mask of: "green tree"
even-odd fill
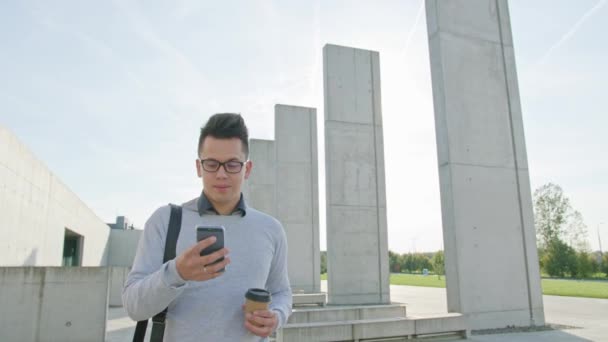
[[[564,277],[567,273],[572,277],[577,277],[577,258],[575,250],[566,244],[558,238],[557,238],[548,243],[543,259],[543,263],[546,271],[551,277]]]
[[[593,272],[593,266],[595,263],[593,260],[591,255],[585,251],[581,251],[577,253],[577,274],[579,278],[588,278]]]
[[[405,271],[410,273],[413,272],[415,264],[413,256],[411,253],[406,253],[408,254],[404,254],[403,259],[403,264],[402,269],[406,270]]]
[[[590,259],[592,260],[592,264],[591,273],[594,274],[600,272],[601,272],[601,263],[602,261],[599,252],[592,252],[590,255]]]
[[[320,264],[321,274],[323,274],[327,273],[327,252],[325,251],[320,251],[320,256],[321,262]]]
[[[604,274],[605,272],[606,277],[608,277],[608,253],[605,253],[602,258],[601,269]]]
[[[400,255],[397,253],[393,252],[389,250],[389,272],[401,272],[401,264]]]
[[[433,268],[434,272],[438,275],[438,279],[441,279],[441,275],[445,275],[445,271],[444,252],[441,250],[435,253],[431,261]]]
[[[419,270],[422,271],[423,269],[427,269],[428,270],[432,269],[432,265],[431,260],[427,255],[421,253],[420,255],[419,253]]]
[[[587,227],[585,224],[581,213],[575,210],[569,213],[567,220],[566,228],[564,232],[564,237],[571,247],[580,252],[584,251],[589,253],[590,249],[587,233]]]
[[[563,234],[568,215],[571,210],[569,199],[564,194],[562,188],[557,184],[549,183],[542,186],[535,191],[533,196],[534,208],[534,218],[536,229],[538,246],[545,249],[551,242],[560,238]]]

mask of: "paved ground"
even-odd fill
[[[523,342],[534,341],[608,341],[608,299],[598,299],[552,296],[543,296],[546,324],[573,326],[577,328],[525,333],[517,333],[482,335],[474,335],[469,339],[473,341],[501,342],[512,341],[519,341]],[[391,286],[391,301],[407,303],[407,313],[413,315],[421,315],[447,312],[446,294],[445,289],[437,288],[406,286]]]
[[[576,342],[585,341],[608,341],[608,299],[596,299],[550,296],[543,296],[546,322],[549,324],[571,326],[576,328],[524,333],[509,333],[485,335],[472,335],[470,341],[497,342],[517,341],[524,342],[532,341],[551,342],[572,341]],[[408,286],[391,286],[391,300],[395,302],[406,303],[408,315],[422,316],[430,314],[446,313],[447,309],[445,289]],[[111,308],[108,313],[107,342],[131,342],[135,323],[130,320],[122,308]],[[325,291],[325,281],[321,287]]]

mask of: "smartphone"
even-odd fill
[[[197,238],[197,242],[208,238],[212,236],[216,236],[216,241],[210,246],[202,250],[200,254],[202,256],[208,255],[223,248],[224,248],[224,232],[225,230],[223,226],[209,225],[196,225]],[[220,262],[225,259],[222,257],[212,264]],[[225,271],[225,269],[221,269],[219,272]]]

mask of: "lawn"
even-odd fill
[[[608,281],[590,280],[549,279],[542,279],[542,284],[543,294],[548,295],[596,298],[608,299]],[[392,273],[390,279],[391,285],[404,285],[430,287],[436,287],[445,288],[445,278],[443,275],[440,280],[434,275],[425,276],[417,274],[410,274]],[[320,279],[326,280],[328,275],[322,274]]]
[[[608,299],[608,281],[588,280],[578,280],[556,279],[542,279],[543,294],[550,295],[580,297],[601,298]]]
[[[432,287],[436,287],[445,288],[445,276],[441,276],[441,280],[435,275],[429,275],[425,276],[417,274],[409,274],[395,273],[391,273],[390,280],[390,285],[408,285],[415,286]]]

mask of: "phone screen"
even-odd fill
[[[216,241],[210,246],[202,250],[200,254],[202,256],[208,255],[223,248],[224,246],[224,227],[220,226],[205,226],[201,225],[196,227],[197,231],[197,242],[208,238],[212,236],[216,236]],[[216,263],[224,260],[223,256],[215,262]]]

